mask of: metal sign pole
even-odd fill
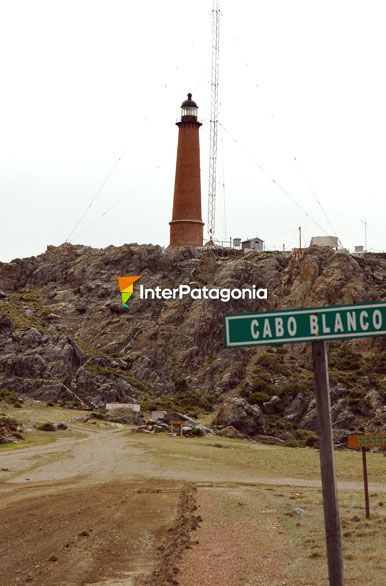
[[[326,542],[329,579],[330,586],[344,586],[341,539],[335,470],[330,404],[327,352],[324,341],[314,341],[312,345],[312,351],[314,370],[316,394],[316,399],[319,433],[319,445],[323,498]]]
[[[366,448],[362,446],[362,452],[363,472],[364,484],[365,504],[366,518],[369,519],[370,517],[369,493],[368,486],[367,460],[366,455]]]

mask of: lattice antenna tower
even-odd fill
[[[208,205],[208,233],[209,241],[213,242],[215,230],[216,200],[217,176],[217,157],[218,135],[218,113],[219,91],[219,62],[220,40],[220,0],[213,0],[212,15],[212,46],[211,69],[211,99],[210,122],[209,159]]]

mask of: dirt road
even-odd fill
[[[173,443],[169,444],[165,453],[158,451],[157,444],[139,442],[137,434],[128,434],[126,429],[78,426],[75,437],[63,435],[53,444],[0,453],[0,566],[1,584],[9,586],[26,583],[48,586],[108,585],[197,586],[204,584],[215,586],[260,586],[293,584],[288,577],[285,562],[290,553],[277,511],[272,509],[267,486],[319,486],[318,480],[261,476],[253,471],[215,465],[217,449],[207,443],[209,457],[173,454]],[[362,488],[359,482],[344,483],[353,490]],[[309,581],[304,584],[323,584],[323,580]],[[378,485],[372,489],[386,489]]]
[[[173,480],[177,478],[187,482],[226,482],[251,485],[260,484],[277,486],[281,485],[319,488],[321,484],[319,479],[315,479],[283,476],[273,471],[268,475],[259,473],[259,452],[263,453],[272,448],[259,444],[247,444],[233,441],[232,446],[241,446],[244,451],[255,452],[256,465],[247,467],[240,465],[237,469],[237,462],[233,462],[230,456],[226,464],[219,465],[218,450],[210,451],[204,455],[179,452],[173,454],[174,446],[179,447],[180,438],[174,440],[167,436],[158,437],[162,442],[165,455],[158,450],[158,446],[142,441],[143,435],[129,434],[125,428],[96,428],[80,426],[74,428],[81,433],[81,437],[62,437],[52,444],[0,453],[1,467],[10,469],[0,475],[0,480],[10,483],[68,482],[73,481],[90,484],[108,481],[125,481],[133,479],[156,478]],[[354,481],[338,482],[340,489],[355,490],[363,490],[362,482]],[[386,491],[386,484],[371,482],[370,486],[371,490]],[[216,445],[216,441],[212,439],[205,446]],[[182,441],[188,445],[190,440],[186,439]],[[5,489],[3,484],[0,491]]]

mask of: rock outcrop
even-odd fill
[[[312,247],[298,260],[286,252],[253,252],[245,255],[236,250],[185,248],[167,251],[159,246],[130,244],[102,249],[64,244],[58,247],[49,246],[43,255],[0,264],[0,387],[46,401],[82,402],[97,406],[108,402],[134,400],[160,403],[167,397],[169,409],[219,410],[217,420],[225,427],[233,426],[239,433],[274,433],[278,428],[284,436],[294,428],[316,429],[316,422],[309,348],[305,344],[270,349],[254,348],[225,349],[223,341],[223,318],[225,313],[380,300],[386,295],[386,256],[381,254],[351,255],[346,252]],[[384,337],[331,345],[331,381],[335,423],[339,429],[346,430],[371,421],[383,430],[386,420],[385,403],[386,389],[385,372],[386,344]],[[176,287],[181,284],[224,288],[257,286],[268,289],[268,300],[231,300],[227,303],[213,299],[139,299],[138,284],[148,287]],[[122,309],[116,279],[117,275],[141,275],[142,279],[137,283],[129,310]],[[241,395],[242,405],[232,399],[221,406],[229,396]]]
[[[220,408],[216,418],[213,423],[217,426],[224,428],[233,427],[241,433],[247,435],[252,435],[265,434],[265,424],[263,415],[261,409],[256,405],[250,405],[246,400],[239,397],[232,397],[224,402]]]

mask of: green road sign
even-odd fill
[[[230,347],[277,344],[365,337],[386,334],[386,302],[376,302],[353,305],[345,305],[314,308],[281,310],[253,313],[231,314],[225,316],[225,346]]]

